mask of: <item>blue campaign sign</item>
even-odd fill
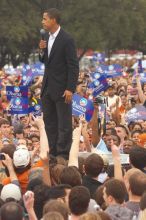
[[[31,113],[35,116],[40,116],[42,113],[42,104],[40,99],[37,103],[32,102],[34,103],[29,107],[29,113]]]
[[[12,98],[10,104],[10,113],[13,114],[27,114],[29,113],[28,108],[28,98],[24,98],[14,97],[16,98]]]
[[[110,78],[122,76],[123,72],[123,67],[121,65],[117,64],[112,64],[114,65],[110,65],[109,64],[108,69],[106,73],[107,77]]]
[[[146,120],[146,109],[145,107],[141,105],[137,105],[137,106],[133,108],[129,111],[127,112],[125,116],[125,120],[129,123],[133,121],[142,120]]]
[[[84,115],[86,120],[86,121],[90,121],[92,117],[94,109],[93,102],[77,94],[75,94],[73,95],[72,104],[72,114],[76,116]]]
[[[28,87],[26,86],[6,86],[6,91],[7,99],[10,100],[11,100],[12,97],[20,97],[18,98],[24,97],[28,97]]]
[[[138,73],[143,73],[144,68],[143,70],[142,66],[142,60],[140,58],[138,61]]]
[[[34,77],[33,72],[30,66],[28,65],[24,65],[22,71],[22,78],[21,85],[29,86],[31,83]]]
[[[97,68],[97,72],[104,73],[108,79],[109,78],[110,78],[122,76],[123,72],[123,67],[121,65],[117,64],[112,64],[114,65],[99,65]]]
[[[106,90],[108,87],[109,86],[107,80],[106,81],[106,76],[104,75],[98,74],[100,73],[95,73],[94,76],[94,81],[89,84],[88,87],[89,89],[90,87],[93,91],[92,95],[95,97],[101,93],[101,92]]]
[[[39,62],[36,63],[31,66],[32,67],[32,71],[34,76],[43,76],[44,74],[45,67],[43,63]]]
[[[103,53],[95,52],[93,55],[93,56],[92,60],[96,62],[102,63],[105,62],[105,53]]]
[[[108,66],[104,64],[101,64],[96,67],[96,72],[102,73],[106,73],[108,69]]]
[[[144,72],[142,73],[140,73],[140,79],[141,83],[146,83],[146,73]]]

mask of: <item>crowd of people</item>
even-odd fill
[[[146,120],[128,121],[126,119],[127,112],[138,105],[145,106],[146,94],[146,84],[141,84],[140,77],[138,73],[134,75],[132,71],[127,71],[125,75],[108,79],[109,87],[100,96],[106,107],[106,122],[100,111],[101,106],[97,98],[93,99],[91,89],[87,87],[91,79],[90,73],[95,71],[94,66],[89,66],[88,69],[80,70],[76,93],[94,102],[94,112],[91,121],[87,122],[83,116],[79,117],[73,116],[73,130],[72,143],[68,160],[60,156],[55,157],[49,154],[49,145],[42,116],[34,117],[32,113],[28,114],[11,115],[8,111],[10,104],[6,94],[6,86],[19,86],[21,81],[21,76],[15,75],[9,75],[3,71],[0,72],[1,82],[0,121],[0,220],[20,220],[24,219],[35,220],[39,219],[50,220],[134,220],[146,220]],[[36,76],[29,88],[29,102],[37,103],[40,99],[42,76]],[[121,154],[129,155],[129,161],[123,165],[121,162]],[[112,154],[112,164],[108,159],[108,154]]]

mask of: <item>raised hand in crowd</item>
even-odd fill
[[[81,117],[79,123],[79,127],[76,127],[73,132],[72,143],[71,148],[69,153],[69,157],[68,166],[74,166],[78,167],[78,159],[79,147],[81,135],[82,125],[82,121],[83,123],[84,119],[85,118]]]
[[[27,191],[23,196],[23,201],[29,217],[29,220],[37,220],[36,214],[35,214],[34,210],[33,206],[34,208],[34,193],[31,191]]]
[[[16,174],[14,169],[13,162],[13,161],[8,154],[2,153],[2,155],[4,155],[5,160],[4,158],[3,163],[7,168],[9,172],[11,183],[13,183],[17,185],[19,185],[19,182]]]

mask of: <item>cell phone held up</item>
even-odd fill
[[[5,155],[1,153],[0,154],[0,160],[5,160]]]

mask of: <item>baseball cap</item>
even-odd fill
[[[11,183],[6,185],[2,188],[1,194],[1,198],[5,203],[6,199],[11,198],[16,199],[14,200],[19,201],[21,198],[21,193],[20,188],[16,185]]]
[[[16,168],[17,167],[26,167],[30,162],[30,154],[27,148],[18,147],[16,151],[14,153],[13,158],[13,162]]]

